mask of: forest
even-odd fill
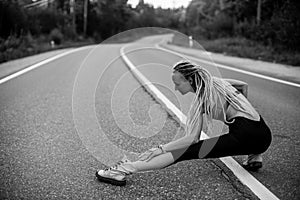
[[[62,48],[79,46],[101,42],[114,35],[127,30],[143,27],[160,27],[178,31],[184,34],[193,36],[206,50],[231,55],[287,64],[296,66],[300,66],[300,2],[293,0],[191,0],[187,7],[169,9],[155,8],[141,0],[137,6],[133,7],[125,0],[0,0],[0,47],[1,51],[0,62],[4,62],[10,60],[54,49],[50,44],[50,40],[55,43],[55,48]],[[173,41],[179,45],[186,45],[178,41]]]

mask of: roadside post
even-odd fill
[[[193,40],[192,36],[189,36],[189,47],[192,48],[193,46]]]

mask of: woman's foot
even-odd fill
[[[122,186],[126,185],[126,175],[130,175],[134,171],[132,167],[133,166],[126,166],[126,164],[130,161],[126,160],[122,160],[115,165],[109,168],[102,170],[97,171],[96,174],[97,179],[101,182],[103,182],[108,183],[113,185]]]
[[[258,171],[261,167],[262,169],[262,158],[261,154],[250,154],[252,155],[248,155],[247,159],[245,161],[242,165],[246,170],[251,171]]]

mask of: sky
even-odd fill
[[[192,0],[144,0],[145,3],[151,4],[155,7],[154,8],[160,7],[159,6],[163,8],[177,8],[182,6],[187,7],[189,3]],[[128,3],[132,5],[134,7],[138,4],[139,0],[128,0]]]

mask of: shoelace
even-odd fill
[[[122,161],[119,161],[114,165],[110,167],[105,169],[105,171],[112,170],[113,169],[117,169],[118,166],[126,162],[127,161],[120,160]]]

